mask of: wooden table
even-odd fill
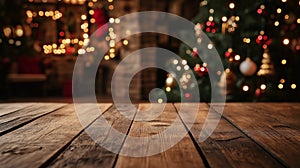
[[[199,134],[210,105],[201,102],[196,121],[190,132],[178,143],[170,149],[162,153],[153,156],[136,158],[119,155],[106,150],[92,140],[81,125],[74,110],[74,104],[52,103],[8,103],[0,105],[0,167],[160,167],[181,167],[296,167],[300,167],[300,103],[227,103],[222,117],[217,127],[211,136],[202,143],[198,141]],[[86,127],[98,127],[94,124],[102,115],[115,129],[132,136],[150,136],[161,132],[169,126],[178,115],[177,110],[179,104],[167,104],[162,114],[154,120],[146,122],[132,121],[122,116],[112,104],[98,104],[102,112],[97,116],[90,116],[91,123]],[[137,114],[143,109],[147,108],[150,104],[138,104]],[[123,146],[131,145],[124,138]],[[167,137],[162,136],[162,142],[167,142]],[[102,134],[110,134],[109,130]],[[183,128],[185,123],[180,123]]]

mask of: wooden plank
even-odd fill
[[[199,136],[208,113],[209,109],[208,104],[201,103],[199,107],[198,115],[196,120],[191,130],[191,134],[201,150],[206,160],[210,167],[249,167],[249,168],[256,167],[282,167],[282,165],[266,152],[259,146],[254,142],[233,126],[222,117],[218,125],[210,137],[203,142],[199,142]],[[217,112],[212,111],[214,115],[210,118],[213,120],[219,118]],[[180,104],[174,104],[179,111],[180,107]]]
[[[44,164],[59,153],[66,145],[70,143],[72,139],[78,135],[83,129],[80,123],[74,110],[74,105],[68,105],[48,115],[46,115],[16,130],[5,135],[0,137],[0,165],[4,167],[38,167]],[[88,115],[89,111],[98,110],[84,106],[83,110],[84,110]],[[86,117],[88,118],[92,117],[87,115]]]
[[[243,131],[246,135],[252,139],[285,165],[285,166],[290,167],[300,167],[300,160],[299,162],[300,154],[300,104],[298,103],[291,104],[277,103],[227,103],[224,112],[224,117],[238,128]]]
[[[33,103],[1,103],[0,106],[0,117],[4,115],[6,115],[17,111],[23,108],[33,105]]]
[[[112,167],[118,155],[109,151],[97,144],[110,136],[111,132],[109,127],[104,127],[97,121],[101,120],[97,120],[89,127],[96,130],[100,130],[98,138],[93,140],[85,131],[79,137],[74,140],[66,150],[61,153],[59,157],[52,162],[49,167]],[[109,125],[110,125],[121,132],[126,135],[131,125],[132,121],[122,116],[116,108],[117,107],[112,107],[102,115],[106,119]],[[111,146],[117,146],[120,144],[114,144],[117,142],[112,139],[111,140],[107,139],[111,144]],[[124,142],[125,138],[124,136],[123,139],[119,141]]]
[[[42,116],[52,112],[65,105],[65,104],[42,103],[35,103],[35,104],[17,111],[0,116],[0,135],[2,135],[14,130],[15,129],[28,123]]]
[[[188,134],[183,139],[173,146],[173,147],[166,151],[155,155],[144,157],[132,157],[124,156],[120,155],[117,161],[116,166],[117,168],[122,167],[187,167],[204,167],[203,161]],[[147,155],[152,150],[160,149],[163,150],[165,145],[171,143],[172,139],[178,136],[177,134],[167,135],[160,134],[160,143],[152,142],[151,137],[152,136],[160,133],[169,127],[178,116],[174,107],[172,104],[167,104],[163,112],[155,120],[145,121],[134,121],[129,133],[130,136],[148,138],[149,141],[145,140],[139,144],[132,144],[126,139],[125,143],[122,149],[124,151],[126,150],[130,153],[139,153],[142,151],[146,152]],[[139,109],[137,114],[141,118],[142,114],[148,117],[146,109],[150,107],[150,104],[140,104]],[[185,130],[184,126],[181,122],[175,126],[179,130]],[[150,144],[153,145],[150,149]]]

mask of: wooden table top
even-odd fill
[[[130,157],[108,151],[95,142],[85,131],[78,118],[73,104],[55,103],[5,103],[0,105],[0,167],[160,167],[181,167],[288,167],[300,167],[300,103],[227,103],[222,117],[212,135],[203,142],[199,142],[199,134],[211,105],[201,102],[196,120],[188,134],[174,146],[164,152],[149,157]],[[85,128],[98,128],[97,122],[102,116],[116,129],[125,134],[137,137],[145,137],[160,133],[170,126],[178,116],[178,104],[166,104],[165,110],[156,119],[148,121],[131,121],[123,116],[113,104],[98,104],[102,112],[97,115],[88,116],[90,123]],[[150,104],[136,104],[138,110],[134,111],[136,116]],[[129,143],[125,137],[122,141],[122,147],[129,148],[134,145]],[[167,143],[170,137],[161,136],[161,143]],[[111,131],[107,130],[102,133],[102,138],[108,137]],[[178,127],[186,128],[186,123],[182,120]],[[89,111],[88,105],[85,111]],[[132,152],[137,149],[131,148]]]

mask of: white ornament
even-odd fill
[[[257,70],[257,66],[250,58],[246,58],[246,60],[241,63],[240,66],[240,70],[243,75],[247,76],[251,76],[255,74]]]

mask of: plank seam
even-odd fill
[[[96,119],[95,119],[89,124],[84,128],[77,134],[68,142],[64,145],[55,153],[47,160],[39,166],[41,168],[48,167],[56,158],[60,156],[63,152],[64,151],[81,135],[85,130],[87,128],[90,126],[105,113],[114,106],[110,105],[100,116],[96,117]]]
[[[274,159],[281,165],[284,167],[290,167],[279,157],[275,155],[277,154],[272,154],[274,153],[268,150],[267,149],[264,145],[254,139],[244,131],[236,124],[231,120],[225,116],[220,114],[221,113],[217,113],[219,112],[213,108],[212,108],[217,114],[221,115],[222,118],[228,122],[234,127],[237,129],[243,134],[256,144],[264,150],[262,151],[264,151],[268,154]],[[210,107],[210,104],[209,105]]]
[[[180,119],[183,124],[183,125],[185,128],[187,132],[188,130],[188,134],[192,141],[196,149],[202,160],[205,167],[207,168],[211,168],[211,167],[202,150],[201,151],[201,147],[198,144],[196,139],[193,136],[191,132],[186,125],[183,120],[178,111],[178,110],[174,104],[173,102],[172,104],[174,107],[176,111],[176,112]]]
[[[45,116],[50,114],[56,111],[61,109],[62,108],[66,106],[67,105],[64,105],[56,109],[41,115],[33,118],[25,122],[23,122],[15,126],[4,131],[0,132],[0,136],[2,136],[8,133],[18,129],[38,119]]]
[[[122,142],[120,150],[119,150],[117,155],[112,166],[112,168],[115,168],[116,165],[119,157],[119,154],[123,147],[127,138],[127,137],[128,136],[131,129],[134,122],[134,120],[137,114],[138,104],[137,106],[137,110],[136,108],[135,114],[133,118],[127,131],[126,134],[127,136],[125,136],[124,141]]]

